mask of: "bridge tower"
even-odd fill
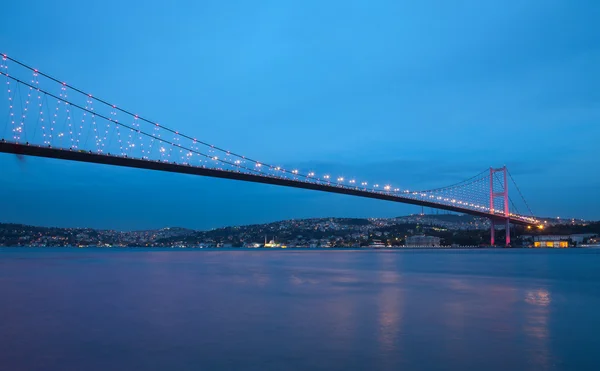
[[[506,246],[510,246],[510,222],[509,199],[508,194],[507,171],[506,165],[501,168],[494,168],[490,167],[490,214],[494,215],[490,217],[491,227],[491,245],[495,246],[495,230],[496,220],[501,218],[505,220]],[[503,206],[499,214],[495,207],[495,202],[497,198],[502,198]],[[497,180],[499,184],[495,184],[494,180]],[[496,190],[496,187],[501,188],[500,191]],[[501,176],[496,175],[499,172]]]

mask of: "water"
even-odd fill
[[[0,370],[400,370],[600,370],[600,249],[555,250],[367,251],[264,251],[37,249],[0,248]]]

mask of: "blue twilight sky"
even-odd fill
[[[336,170],[340,175],[361,177],[416,190],[453,183],[491,166],[508,165],[535,213],[542,216],[568,216],[600,219],[600,0],[548,0],[294,1],[50,1],[6,1],[0,26],[0,50],[87,91],[186,133],[268,163]],[[132,229],[177,226],[203,229],[226,225],[266,222],[286,218],[334,216],[370,217],[399,215],[420,210],[416,207],[330,194],[190,176],[32,158],[20,162],[12,155],[0,155],[0,221],[48,225]]]

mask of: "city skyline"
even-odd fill
[[[423,5],[414,5],[412,23],[396,26],[394,16],[402,13],[402,6],[389,3],[363,14],[364,9],[347,7],[341,18],[331,18],[335,9],[308,3],[301,6],[267,5],[229,12],[226,5],[190,5],[190,13],[160,14],[160,5],[152,2],[138,14],[139,24],[131,26],[123,39],[96,33],[93,28],[75,36],[72,44],[60,33],[64,25],[44,15],[46,4],[38,6],[9,5],[16,14],[25,12],[41,22],[17,39],[3,41],[2,50],[54,75],[69,78],[68,82],[97,94],[203,139],[264,161],[371,179],[421,189],[450,184],[492,166],[508,164],[537,215],[600,219],[597,174],[598,94],[591,89],[600,78],[593,66],[600,60],[595,35],[586,31],[595,13],[574,4],[536,2],[525,5],[466,7],[481,17],[448,36],[444,31],[458,27],[451,15],[429,14]],[[172,225],[202,229],[235,224],[249,224],[289,218],[397,216],[418,208],[316,192],[144,171],[2,155],[4,221],[39,225],[144,228]],[[89,9],[72,5],[75,27],[82,26]],[[301,13],[313,20],[315,29],[308,32],[294,16]],[[196,17],[210,19],[212,31],[222,34],[210,36]],[[36,31],[50,25],[59,27],[55,35],[39,35]],[[149,38],[153,21],[170,26]],[[479,39],[475,31],[488,28],[496,37]],[[344,31],[319,34],[319,27],[333,29],[330,21]],[[408,36],[427,29],[430,33],[411,43]],[[556,32],[555,45],[547,45],[548,31]],[[49,36],[53,38],[52,51],[43,46]],[[10,20],[1,26],[5,35],[11,26]],[[181,50],[186,41],[199,47]],[[362,34],[351,29],[354,24],[363,26]],[[228,46],[214,44],[214,40],[228,40]],[[555,27],[569,19],[570,28]],[[170,17],[184,20],[175,26]],[[435,23],[440,29],[424,27]]]
[[[129,231],[86,228],[54,228],[0,223],[0,246],[61,247],[71,246],[88,247],[253,247],[384,247],[375,243],[383,240],[388,247],[406,246],[407,238],[440,238],[445,246],[482,246],[488,241],[490,223],[487,218],[464,215],[428,215],[416,214],[391,218],[321,218],[282,220],[270,223],[239,226],[231,226],[202,231],[175,227]],[[577,220],[544,220],[545,229],[515,228],[513,232],[514,242],[513,247],[532,246],[534,236],[555,240],[570,240],[581,243],[597,243],[600,223]],[[428,242],[423,246],[440,245],[440,240]]]

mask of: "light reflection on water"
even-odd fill
[[[377,280],[382,286],[377,295],[378,322],[379,324],[378,341],[382,349],[387,352],[391,352],[402,349],[398,345],[399,338],[401,337],[401,325],[404,307],[404,289],[401,283],[401,275],[395,266],[396,260],[392,254],[379,254],[379,267]]]
[[[525,300],[528,304],[540,306],[549,306],[551,302],[550,294],[547,290],[543,289],[539,289],[534,291],[527,291]]]
[[[115,369],[115,363],[124,369],[175,370],[218,369],[280,370],[447,369],[526,370],[597,369],[599,339],[594,335],[599,329],[600,289],[599,254],[575,250],[567,252],[493,251],[301,251],[168,251],[34,250],[0,249],[0,326],[0,363],[6,369],[49,370],[79,369],[94,370]]]
[[[531,356],[531,364],[536,368],[547,369],[552,358],[551,351],[549,347],[550,329],[549,322],[550,308],[551,302],[550,293],[545,289],[538,289],[536,290],[529,290],[525,292],[525,301],[531,308],[527,312],[526,323],[524,327],[524,331],[528,338],[529,343],[539,351]]]

